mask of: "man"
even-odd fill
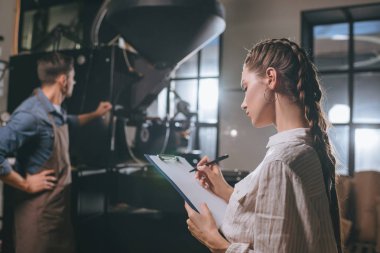
[[[68,147],[68,124],[77,125],[82,125],[108,112],[112,106],[107,102],[101,102],[95,111],[77,116],[66,115],[61,106],[65,98],[71,96],[75,84],[74,77],[73,58],[54,52],[47,54],[38,61],[38,76],[41,82],[41,89],[37,89],[33,95],[22,103],[14,112],[11,119],[5,127],[0,128],[0,179],[17,189],[13,197],[14,203],[14,237],[16,253],[70,253],[75,251],[72,228],[70,217],[70,194],[71,172]],[[12,153],[16,153],[16,159],[15,172],[6,160],[6,156]]]

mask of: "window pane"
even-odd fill
[[[321,77],[322,83],[325,93],[324,109],[331,123],[348,123],[350,119],[350,113],[348,89],[348,76],[345,74],[335,74],[333,75],[326,75]]]
[[[209,43],[206,47],[202,49],[201,54],[201,69],[200,73],[201,77],[207,77],[218,76],[219,74],[219,37]]]
[[[349,27],[347,23],[342,24],[322,25],[315,26],[313,31],[314,35],[314,61],[317,66],[319,70],[344,69],[348,69],[348,47]]]
[[[215,123],[217,122],[218,102],[218,94],[219,90],[218,88],[219,84],[218,79],[201,79],[200,82],[199,105],[199,112],[198,110],[199,116],[199,122]]]
[[[349,138],[349,127],[347,126],[335,126],[329,130],[329,136],[334,149],[337,160],[337,173],[341,175],[348,175],[348,168]]]
[[[37,11],[33,10],[32,11],[28,11],[24,12],[23,23],[22,33],[21,46],[24,49],[31,49],[32,45],[33,33],[33,18]]]
[[[198,54],[196,53],[189,59],[183,63],[182,63],[178,69],[175,73],[175,78],[193,78],[197,77],[197,68],[198,62],[197,64]]]
[[[355,61],[354,66],[357,68],[369,68],[380,67],[380,20],[375,21],[368,21],[358,22],[354,23],[354,39]]]
[[[53,49],[53,45],[55,44],[59,45],[59,50],[78,48],[83,38],[83,29],[79,15],[81,4],[77,3],[70,3],[66,4],[56,5],[47,9],[43,9],[27,11],[24,14],[22,22],[23,27],[21,47],[24,49],[33,49],[39,51],[49,51]]]
[[[188,113],[196,112],[197,94],[197,80],[182,80],[180,81],[173,81],[171,86],[178,96],[177,96],[171,92],[170,101],[171,99],[170,108],[171,113],[172,111],[171,117],[178,113],[174,119],[181,120],[186,119],[186,115],[190,116]],[[185,104],[188,103],[188,105]]]
[[[153,101],[151,105],[147,108],[147,116],[150,117],[158,117],[162,119],[165,118],[166,114],[167,90],[167,88],[164,88],[159,94],[155,101]]]
[[[81,25],[79,21],[79,14],[80,8],[79,3],[72,3],[70,4],[65,4],[51,7],[49,10],[49,18],[48,31],[50,32],[57,28],[59,25],[63,25],[67,27],[70,27],[70,31],[66,33],[62,31],[62,36],[59,41],[59,49],[72,49],[76,47],[77,43],[72,40],[73,39],[72,34],[76,34],[78,36],[77,40],[82,40],[82,36],[83,30]],[[53,50],[53,47],[49,48]]]
[[[216,153],[217,129],[216,127],[203,127],[199,129],[200,149],[203,155],[201,156],[206,155],[212,160],[216,157]]]
[[[379,98],[380,90],[380,73],[366,72],[368,73],[364,73],[356,74],[354,78],[354,90],[353,113],[353,121],[356,123],[380,123],[380,102]]]
[[[367,129],[363,128],[361,129],[356,129],[355,134],[355,171],[372,170],[380,171],[380,157],[377,150],[380,150],[380,129]]]

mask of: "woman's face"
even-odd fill
[[[249,71],[244,65],[242,75],[241,86],[245,94],[244,99],[240,107],[245,111],[247,116],[251,119],[252,125],[259,128],[271,125],[274,121],[275,113],[274,106],[274,102],[269,101],[265,98],[264,93],[267,92],[267,93],[271,92],[268,88],[268,78],[263,78],[259,77],[256,73]]]

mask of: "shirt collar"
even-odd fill
[[[42,91],[39,87],[37,90],[37,95],[44,108],[50,113],[56,112],[56,110],[51,102]]]
[[[270,137],[268,143],[266,147],[269,148],[275,145],[282,144],[280,143],[294,142],[298,142],[310,144],[312,143],[312,139],[310,135],[310,129],[308,128],[295,128],[278,133]]]

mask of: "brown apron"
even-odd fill
[[[57,180],[55,188],[49,191],[45,191],[37,194],[27,194],[17,190],[15,201],[16,201],[15,208],[14,225],[15,253],[71,253],[75,252],[75,246],[73,232],[70,215],[70,195],[71,171],[68,148],[69,148],[68,129],[67,124],[57,127],[50,113],[48,115],[53,126],[54,134],[54,144],[52,154],[42,167],[42,170],[47,169],[54,169]]]

